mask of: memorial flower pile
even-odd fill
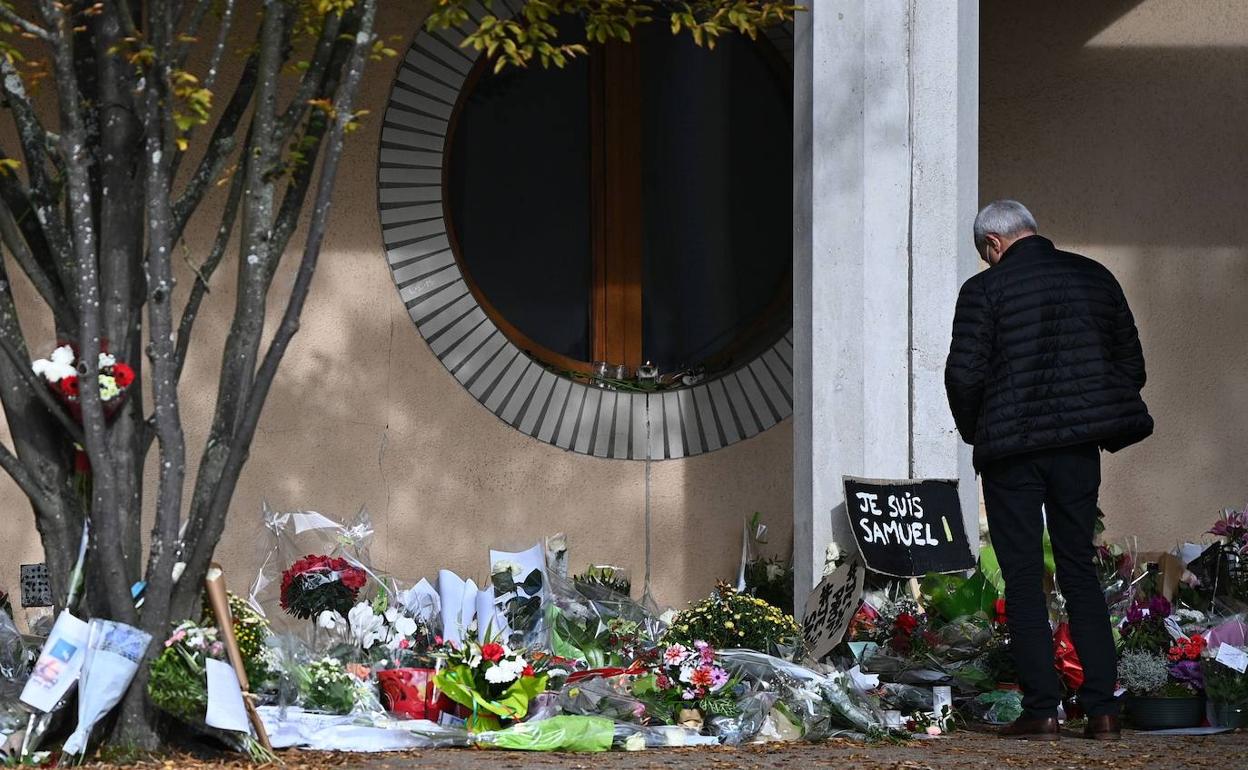
[[[298,618],[307,619],[319,618],[324,612],[335,612],[340,616],[344,616],[351,611],[360,591],[367,582],[366,572],[342,558],[337,558],[321,555],[309,555],[297,561],[282,573],[280,599],[281,609]]]

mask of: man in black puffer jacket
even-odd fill
[[[1118,737],[1118,707],[1115,697],[1116,657],[1106,606],[1093,563],[1101,448],[1114,452],[1150,436],[1154,425],[1140,394],[1145,382],[1145,363],[1134,320],[1120,285],[1106,268],[1091,259],[1056,249],[1051,241],[1036,234],[1037,224],[1025,207],[1014,201],[997,201],[982,209],[974,224],[975,245],[990,268],[970,278],[960,291],[954,318],[952,343],[946,369],[946,388],[957,428],[965,441],[973,445],[975,466],[982,476],[990,537],[1003,571],[1012,652],[1024,695],[1024,715],[1001,732],[1010,737],[1054,739],[1059,735],[1055,713],[1061,697],[1043,588],[1042,536],[1047,522],[1057,567],[1057,579],[1070,618],[1072,638],[1086,674],[1079,699],[1089,718],[1085,736],[1105,739]]]

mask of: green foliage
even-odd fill
[[[495,59],[495,72],[509,66],[524,67],[536,60],[543,66],[564,67],[569,59],[588,53],[588,45],[613,40],[631,42],[633,30],[666,14],[673,34],[688,33],[695,44],[713,49],[718,37],[734,31],[754,38],[760,30],[791,20],[801,6],[766,0],[692,0],[688,2],[640,2],[633,0],[526,0],[516,18],[501,18],[493,13],[493,0],[483,0],[488,12],[466,36],[462,44]],[[465,7],[470,0],[439,0],[426,23],[429,29],[459,28],[471,25],[472,20]],[[585,41],[561,41],[553,19],[563,15],[576,15],[585,22]]]
[[[793,617],[760,598],[741,594],[722,584],[712,596],[695,603],[677,615],[664,638],[666,644],[679,643],[687,646],[696,641],[704,641],[717,649],[742,648],[770,652],[798,646],[801,642],[801,630]]]
[[[203,721],[207,703],[206,681],[202,661],[187,660],[181,650],[173,646],[165,648],[151,666],[148,682],[148,695],[154,705],[182,721],[190,723]]]
[[[620,568],[604,565],[591,565],[582,573],[574,577],[574,581],[578,589],[593,588],[602,589],[626,597],[631,594],[631,581],[628,577],[627,572]]]

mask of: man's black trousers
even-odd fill
[[[1116,684],[1116,656],[1107,608],[1094,563],[1094,533],[1100,477],[1099,449],[1093,444],[1011,456],[989,464],[981,471],[990,538],[1002,569],[1012,653],[1023,692],[1024,716],[1039,718],[1054,717],[1063,692],[1055,667],[1053,638],[1044,595],[1043,529],[1047,520],[1057,571],[1057,584],[1065,600],[1073,642],[1086,674],[1078,696],[1085,713],[1096,716],[1119,713],[1114,691]]]

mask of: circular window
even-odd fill
[[[498,74],[460,45],[456,31],[418,33],[397,77],[383,129],[379,176],[381,220],[394,279],[417,327],[452,374],[500,418],[532,436],[567,449],[604,457],[659,459],[699,454],[754,435],[792,413],[791,331],[791,33],[773,29],[767,41],[727,38],[711,53],[653,24],[638,32],[636,43],[599,46],[564,69],[509,68]],[[648,378],[657,369],[660,391]],[[593,379],[605,369],[611,381]]]

